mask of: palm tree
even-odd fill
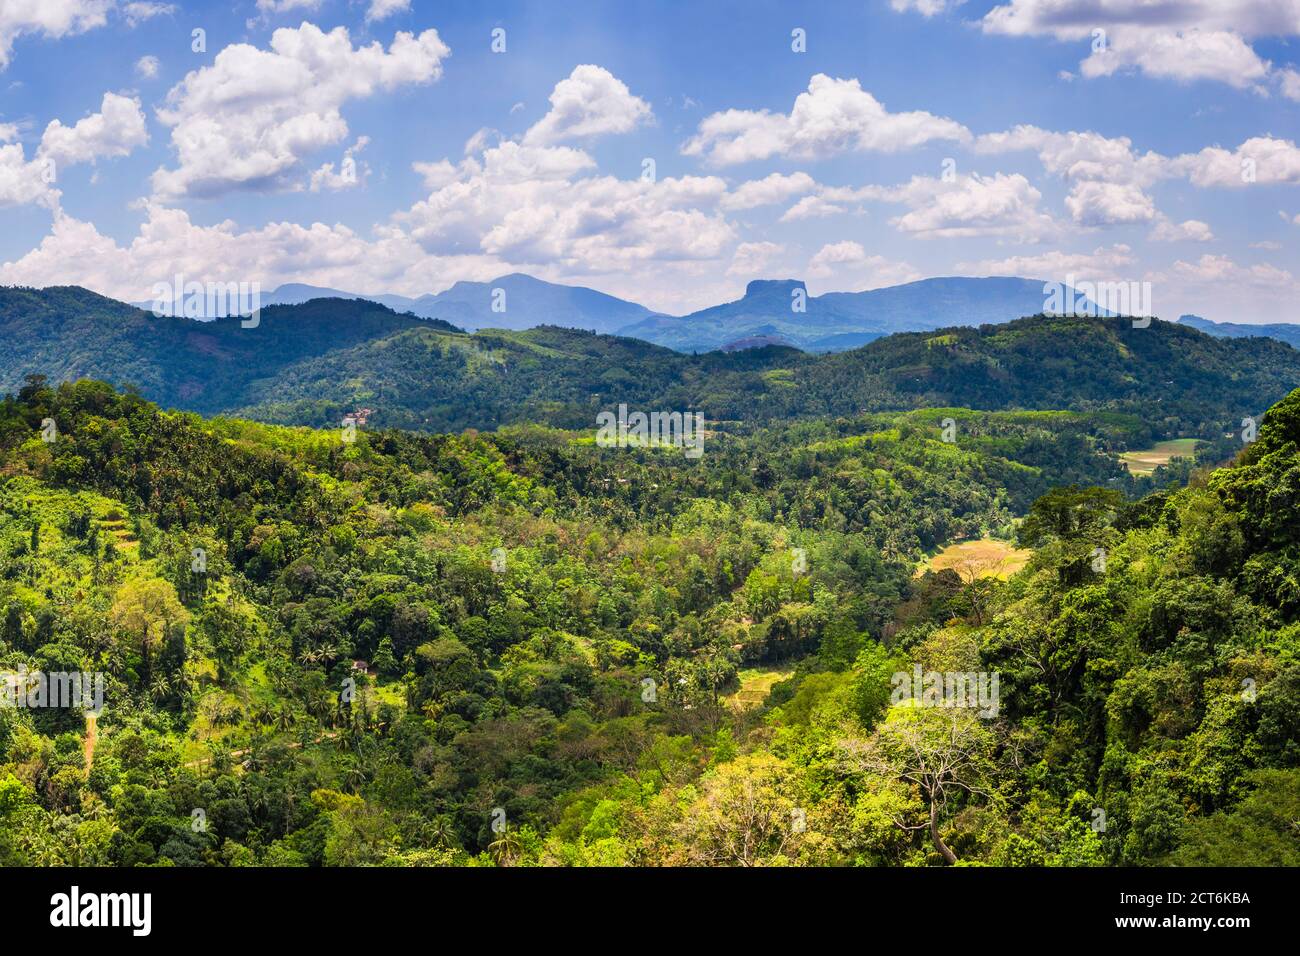
[[[512,865],[522,853],[522,845],[517,835],[507,828],[503,828],[497,839],[489,845],[488,851],[494,861],[498,866],[507,867]]]

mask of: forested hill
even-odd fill
[[[853,351],[817,356],[778,346],[688,356],[645,342],[553,327],[466,334],[443,322],[402,315],[366,300],[321,300],[263,309],[257,328],[243,328],[237,318],[205,323],[155,316],[79,289],[0,290],[0,333],[6,341],[0,387],[13,391],[28,373],[44,374],[53,382],[87,376],[137,388],[143,396],[166,406],[211,413],[226,412],[283,424],[336,425],[344,415],[366,408],[370,424],[442,432],[528,421],[589,428],[597,412],[623,403],[644,409],[699,410],[710,420],[767,421],[925,407],[1114,410],[1140,414],[1162,423],[1161,436],[1224,434],[1300,385],[1300,353],[1274,340],[1214,338],[1183,326],[1153,320],[1148,328],[1133,328],[1130,319],[1029,317],[1002,324],[892,335]]]
[[[463,336],[418,328],[298,363],[273,380],[255,384],[241,415],[286,424],[328,425],[359,404],[376,409],[374,422],[431,431],[495,427],[510,422],[541,421],[564,427],[590,427],[597,411],[623,403],[647,409],[699,409],[711,421],[771,421],[900,409],[953,406],[987,409],[1073,409],[1125,411],[1162,423],[1161,436],[1219,434],[1239,428],[1242,417],[1255,416],[1300,383],[1300,353],[1274,340],[1221,340],[1165,322],[1138,329],[1122,319],[1062,319],[1039,316],[999,325],[894,335],[849,352],[815,356],[775,345],[741,352],[685,356],[638,341],[551,328]]]
[[[449,324],[399,314],[373,302],[320,299],[294,306],[272,306],[262,310],[256,328],[244,328],[236,317],[204,322],[155,314],[77,287],[26,288],[4,287],[0,289],[0,336],[6,344],[0,364],[0,391],[15,391],[28,374],[40,373],[55,382],[90,377],[136,387],[146,397],[172,407],[211,413],[239,405],[251,383],[298,361],[366,341],[372,341],[415,326],[453,329]]]
[[[718,435],[698,462],[659,449],[595,447],[587,437],[534,426],[458,435],[295,429],[167,412],[98,382],[48,388],[34,382],[0,404],[0,671],[102,673],[106,706],[95,725],[65,707],[0,707],[0,865],[901,865],[1300,864],[1294,830],[1300,807],[1300,589],[1297,583],[1300,391],[1272,409],[1235,465],[1130,504],[1110,483],[1117,466],[1097,449],[1112,416],[932,410]],[[948,539],[1003,532],[1027,509],[1017,536],[1033,553],[1017,575],[918,571],[918,552]],[[896,677],[916,668],[1001,675],[995,713],[890,699]],[[936,420],[945,412],[962,420],[956,443],[943,441]]]

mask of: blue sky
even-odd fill
[[[356,291],[419,294],[515,271],[596,288],[678,313],[739,296],[749,278],[804,277],[814,292],[865,289],[938,274],[1018,274],[1036,278],[1150,281],[1156,314],[1253,321],[1300,319],[1300,0],[1005,0],[858,0],[854,2],[473,3],[388,0],[248,0],[242,3],[0,0],[0,284],[78,284],[135,301],[178,273],[196,281],[308,282]],[[504,30],[504,52],[493,52],[493,30]]]

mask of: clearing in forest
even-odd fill
[[[775,684],[790,677],[794,672],[792,667],[776,667],[774,668],[749,668],[741,670],[738,675],[740,686],[736,692],[724,698],[728,705],[737,711],[746,711],[762,706]]]
[[[1158,466],[1166,464],[1174,458],[1191,458],[1199,440],[1192,438],[1181,438],[1159,442],[1150,448],[1121,453],[1120,458],[1130,473],[1136,476],[1151,475]]]
[[[991,538],[982,538],[974,540],[950,544],[921,564],[916,571],[917,577],[927,569],[937,571],[952,568],[966,581],[986,577],[1008,578],[1023,568],[1033,551],[1017,549],[1009,542]]]

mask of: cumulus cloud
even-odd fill
[[[1035,150],[1046,171],[1059,176],[1072,185],[1065,204],[1076,224],[1095,227],[1155,222],[1162,217],[1145,190],[1164,180],[1185,179],[1199,188],[1241,188],[1254,184],[1300,184],[1300,150],[1293,142],[1266,136],[1251,138],[1232,151],[1218,146],[1171,158],[1151,151],[1137,153],[1128,137],[1109,138],[1093,132],[1051,132],[1032,126],[1020,126],[1008,131],[978,136],[972,146],[977,153],[993,154],[1021,150]],[[1158,226],[1155,234],[1169,237],[1171,226]]]
[[[1294,101],[1300,101],[1300,71],[1289,68],[1278,72],[1279,87],[1282,95]]]
[[[334,163],[325,163],[312,173],[309,187],[311,192],[336,191],[352,188],[363,184],[369,173],[369,165],[358,161],[355,156],[369,144],[369,137],[362,136],[350,147],[345,152],[336,173]]]
[[[1217,147],[1206,148],[1197,153],[1182,155],[1170,161],[1170,168],[1178,174],[1185,175],[1195,186],[1239,188],[1254,184],[1300,184],[1300,149],[1292,141],[1263,136],[1249,139],[1232,151]]]
[[[791,222],[828,217],[841,214],[849,211],[841,201],[837,201],[824,194],[816,194],[803,197],[786,211],[780,218],[780,222]]]
[[[54,184],[56,169],[48,164],[27,159],[22,145],[18,143],[6,143],[0,146],[0,207],[34,204],[54,208],[58,205],[59,194]]]
[[[410,0],[371,0],[365,15],[365,19],[367,23],[380,21],[396,14],[410,11],[411,7]]]
[[[160,16],[173,14],[177,9],[175,5],[147,0],[135,0],[124,5],[123,14],[129,26],[134,27],[140,23]]]
[[[895,11],[901,13],[911,11],[918,13],[927,18],[933,17],[949,9],[955,8],[964,2],[964,0],[890,0],[891,8]]]
[[[7,68],[11,59],[14,41],[23,34],[36,34],[51,39],[78,34],[104,25],[114,0],[29,0],[29,2],[7,2],[0,4],[0,70]]]
[[[56,217],[49,235],[26,256],[0,266],[0,284],[14,283],[40,285],[76,283],[128,301],[144,299],[154,282],[169,281],[178,273],[198,281],[259,281],[265,289],[282,281],[305,281],[353,288],[358,282],[368,290],[397,286],[405,273],[426,258],[415,244],[398,234],[367,240],[341,225],[272,223],[255,230],[239,230],[231,220],[205,227],[192,223],[185,211],[147,202],[147,218],[136,237],[123,246],[98,232],[94,225],[64,214]]]
[[[798,172],[788,175],[773,173],[762,179],[743,182],[722,199],[721,208],[728,210],[743,210],[782,202],[796,195],[809,192],[817,188],[817,183],[807,173]]]
[[[107,92],[102,99],[100,112],[85,117],[69,128],[56,119],[48,125],[43,135],[38,155],[50,158],[60,165],[94,162],[98,159],[124,156],[148,142],[145,119],[138,99]]]
[[[157,77],[160,67],[160,60],[155,56],[147,55],[140,58],[135,65],[135,71],[137,75],[143,79],[152,79]]]
[[[61,194],[56,185],[63,168],[84,163],[96,163],[99,159],[124,156],[148,141],[144,117],[137,99],[106,92],[102,100],[100,112],[88,115],[69,127],[56,119],[48,124],[32,159],[28,160],[21,143],[13,142],[17,135],[17,128],[11,124],[0,124],[0,157],[0,206],[36,204],[58,211]]]
[[[750,278],[759,277],[768,271],[772,266],[786,251],[783,245],[767,241],[740,243],[736,248],[726,275],[739,276]]]
[[[575,67],[570,76],[556,84],[549,98],[551,106],[547,114],[525,133],[522,141],[529,146],[546,146],[573,139],[586,139],[609,134],[627,133],[651,119],[653,114],[648,103],[631,94],[626,84],[602,67],[586,64]]]
[[[1149,241],[1164,242],[1191,241],[1200,242],[1211,241],[1214,237],[1210,226],[1202,221],[1189,219],[1181,223],[1176,223],[1162,217],[1148,235]]]
[[[1017,36],[1048,36],[1063,42],[1091,41],[1091,53],[1079,66],[1084,77],[1106,76],[1122,69],[1137,69],[1150,76],[1180,81],[1211,80],[1242,88],[1257,86],[1273,74],[1272,65],[1252,48],[1248,41],[1260,37],[1300,35],[1300,6],[1292,0],[1218,0],[1180,3],[1145,0],[1012,0],[991,9],[980,21],[984,32]]]
[[[987,176],[977,174],[946,177],[915,176],[908,182],[899,186],[821,187],[817,194],[805,197],[783,214],[782,222],[828,216],[850,211],[853,204],[874,201],[905,205],[909,211],[890,219],[890,224],[900,231],[921,238],[997,237],[1019,241],[1034,242],[1055,228],[1052,218],[1038,208],[1042,195],[1023,175],[999,173]]]
[[[292,12],[297,10],[314,11],[320,8],[322,0],[257,0],[257,9],[267,16],[272,15]]]
[[[1135,262],[1131,247],[1124,244],[1115,244],[1108,247],[1099,247],[1088,253],[1054,251],[961,263],[957,266],[963,273],[973,275],[1018,276],[1059,281],[1070,275],[1086,281],[1132,281]]]
[[[1157,216],[1154,202],[1141,189],[1132,184],[1095,181],[1082,181],[1077,183],[1064,201],[1075,222],[1083,226],[1103,226],[1126,225],[1149,222]]]
[[[594,170],[596,164],[587,153],[571,147],[531,145],[506,141],[458,164],[423,164],[418,170],[435,189],[429,197],[393,219],[430,253],[441,255],[479,253],[521,263],[557,263],[594,272],[610,272],[658,261],[718,259],[735,239],[735,230],[715,208],[728,190],[719,177],[666,178],[655,181],[580,174]]]
[[[899,230],[923,238],[944,238],[986,236],[1010,237],[1023,241],[1034,241],[1054,228],[1051,218],[1037,209],[1042,194],[1021,174],[997,174],[990,176],[973,175],[956,177],[948,182],[941,178],[915,177],[906,185],[881,192],[880,198],[909,205],[910,211],[889,221]]]
[[[343,140],[350,130],[340,111],[346,102],[404,86],[424,84],[437,80],[449,50],[432,28],[417,36],[399,31],[387,51],[377,42],[354,49],[347,30],[341,26],[327,33],[307,22],[296,29],[276,29],[268,51],[243,43],[225,47],[210,65],[192,72],[168,94],[166,105],[158,111],[158,119],[172,129],[171,140],[179,164],[173,169],[159,168],[151,178],[155,196],[162,200],[218,196],[237,190],[270,190],[299,187],[304,160],[318,150]]]
[[[724,166],[765,159],[775,155],[818,160],[844,152],[893,152],[914,148],[936,140],[967,141],[971,135],[960,123],[922,111],[891,113],[855,79],[836,79],[819,73],[810,79],[808,90],[797,97],[789,115],[734,109],[712,114],[699,123],[696,134],[681,147],[685,155],[701,157],[711,165]]]
[[[1292,286],[1294,278],[1290,272],[1268,264],[1240,265],[1226,255],[1204,254],[1193,262],[1178,260],[1171,270],[1174,277],[1181,281],[1195,283],[1234,283],[1270,289],[1285,289]]]
[[[809,259],[807,274],[812,279],[834,280],[829,285],[848,291],[858,291],[909,282],[921,278],[921,274],[907,263],[890,260],[882,256],[868,254],[861,244],[847,240],[825,245]]]

